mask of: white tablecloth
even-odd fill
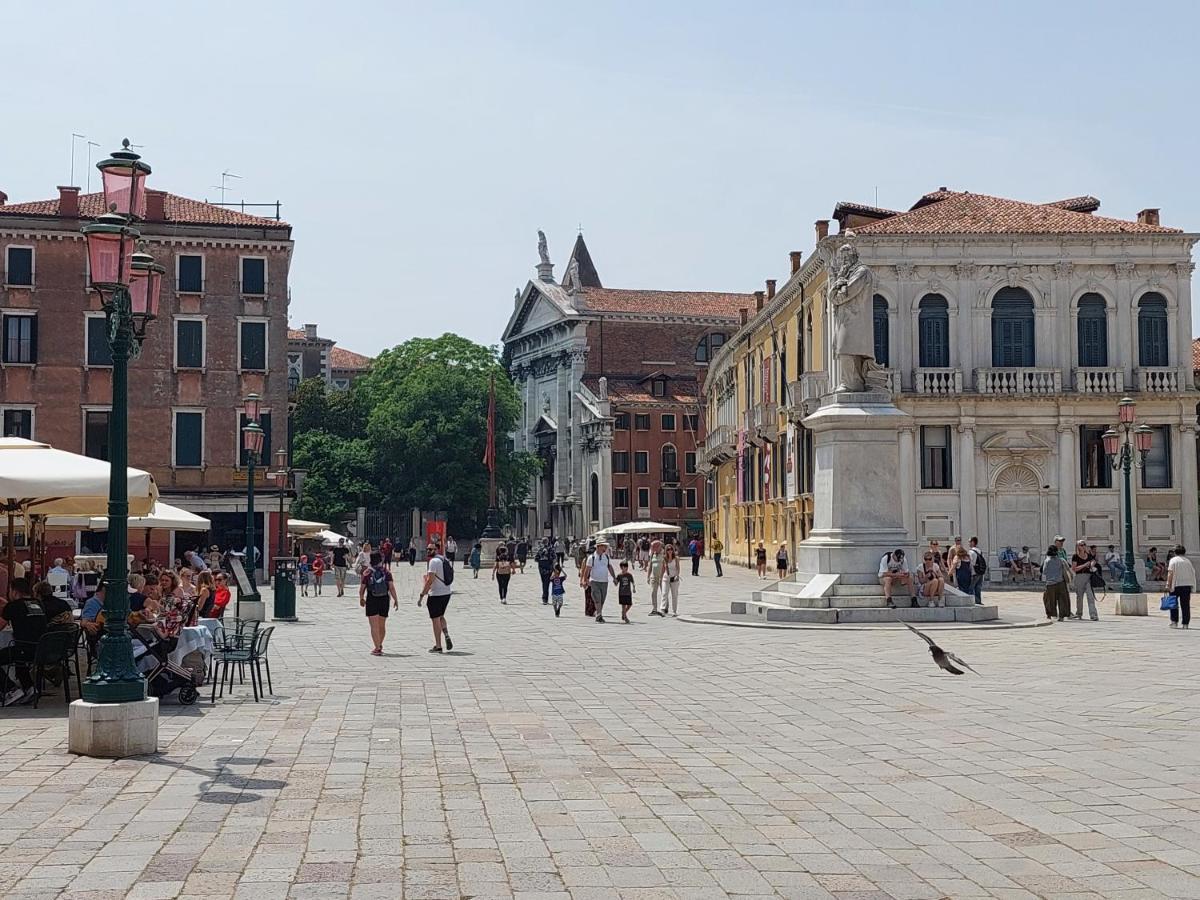
[[[183,628],[180,633],[175,650],[170,653],[168,658],[171,663],[182,667],[184,657],[193,651],[202,650],[206,666],[213,652],[214,644],[212,633],[206,626],[199,625]],[[135,655],[138,659],[138,667],[140,671],[149,672],[155,663],[151,654],[141,655],[144,651],[144,646],[135,637],[134,642]]]

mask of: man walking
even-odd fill
[[[690,541],[688,547],[688,551],[691,558],[692,570],[691,574],[694,577],[699,575],[700,558],[700,544],[698,538],[694,537]]]
[[[718,538],[713,538],[712,547],[713,559],[717,577],[723,577],[722,565],[721,565],[723,550],[723,542]]]
[[[595,611],[595,622],[604,624],[603,609],[609,583],[616,580],[616,574],[609,552],[609,545],[605,540],[597,541],[594,553],[588,556],[584,563],[581,580],[591,590]]]
[[[418,599],[418,607],[428,595],[428,611],[436,644],[428,652],[439,653],[443,652],[442,640],[444,636],[446,650],[453,650],[453,645],[444,616],[452,593],[450,586],[453,580],[453,566],[443,557],[430,550],[428,554],[428,564],[421,593]]]
[[[1174,595],[1177,599],[1176,607],[1170,610],[1170,628],[1176,628],[1180,623],[1183,629],[1188,629],[1190,622],[1190,599],[1196,584],[1196,574],[1193,564],[1185,556],[1185,549],[1181,544],[1174,548],[1173,554],[1167,568],[1167,578],[1166,585],[1167,593]]]
[[[551,538],[545,538],[535,551],[535,560],[542,587],[542,603],[545,605],[549,603],[550,582],[556,559]]]
[[[398,599],[392,575],[388,567],[383,564],[383,558],[381,552],[372,552],[369,557],[369,568],[362,574],[359,589],[359,601],[367,617],[373,644],[372,655],[381,656],[386,632],[386,624],[389,608],[389,597],[393,609],[398,609]]]
[[[344,596],[344,592],[347,569],[347,560],[349,551],[344,538],[340,538],[337,546],[333,548],[332,553],[335,576],[335,583],[338,597]]]

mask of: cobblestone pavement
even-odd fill
[[[585,620],[576,587],[560,620],[539,602],[536,573],[516,577],[509,606],[498,605],[492,582],[460,573],[449,615],[456,651],[433,656],[427,614],[414,606],[415,571],[396,568],[401,600],[383,658],[370,657],[366,625],[351,598],[301,599],[302,624],[279,627],[273,648],[275,697],[256,705],[245,687],[232,698],[185,708],[163,703],[159,756],[111,763],[68,755],[63,701],[0,714],[0,892],[9,897],[454,898],[943,898],[1200,898],[1200,770],[1194,681],[1200,633],[1168,630],[1163,616],[1063,623],[1043,628],[945,633],[943,640],[983,674],[958,678],[938,672],[917,637],[900,631],[788,631],[710,626],[648,618],[644,588],[631,625]],[[719,580],[683,578],[683,608],[718,611],[756,582],[741,570]],[[1002,608],[1037,609],[1033,595],[1002,594]]]

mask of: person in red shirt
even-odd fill
[[[215,586],[214,597],[211,609],[211,616],[218,619],[223,618],[224,612],[231,599],[231,593],[228,586],[227,575],[222,572],[215,576]]]
[[[311,566],[316,596],[320,596],[321,592],[322,582],[326,567],[323,553],[318,552],[314,556]]]
[[[382,555],[382,561],[384,566],[389,568],[392,564],[393,551],[394,547],[390,538],[385,537],[380,546],[380,550]]]

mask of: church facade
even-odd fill
[[[705,479],[700,470],[705,428],[699,388],[709,361],[756,303],[752,294],[615,289],[604,287],[582,236],[577,237],[562,280],[556,281],[545,237],[539,233],[539,259],[535,277],[516,293],[513,312],[503,334],[505,360],[523,399],[522,417],[513,436],[514,448],[535,453],[544,465],[513,521],[515,531],[529,536],[584,537],[609,526],[636,519],[659,521],[701,532],[704,511]]]

